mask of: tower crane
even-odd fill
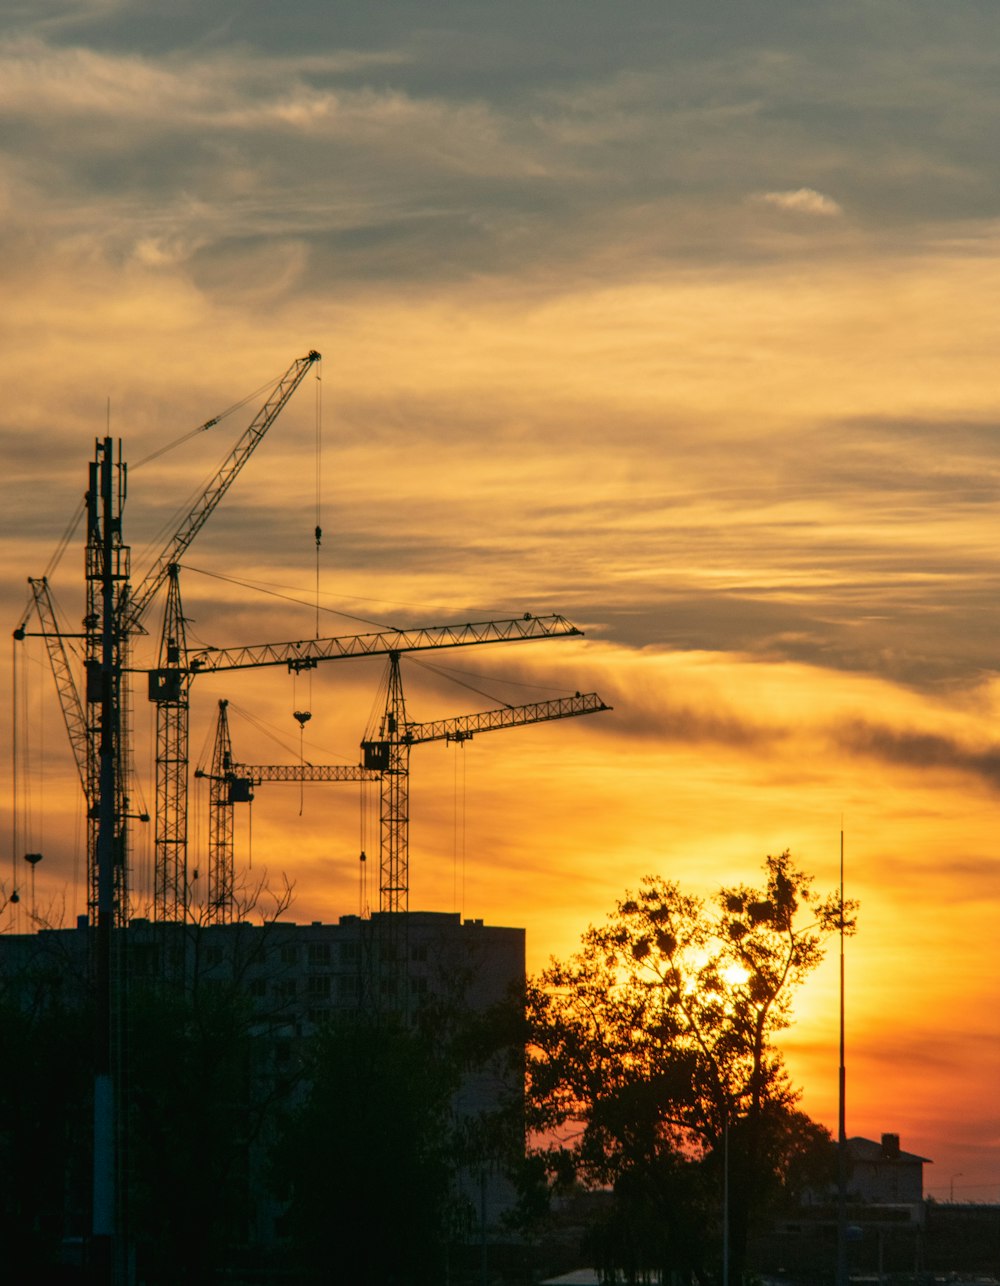
[[[184,881],[175,872],[186,863],[187,695],[183,649],[183,619],[175,574],[181,558],[320,354],[314,351],[295,361],[272,388],[263,405],[178,527],[134,593],[131,587],[130,548],[122,541],[126,472],[119,445],[116,463],[111,438],[96,441],[84,511],[87,518],[85,648],[86,699],[76,689],[63,641],[66,636],[58,627],[45,578],[31,580],[35,609],[48,649],[57,691],[87,802],[88,828],[88,912],[95,921],[99,903],[98,836],[102,806],[117,820],[113,841],[115,874],[114,916],[120,922],[127,918],[126,827],[130,732],[129,691],[123,677],[128,670],[132,636],[145,632],[142,621],[154,597],[169,577],[175,584],[165,612],[160,670],[165,682],[152,698],[157,702],[157,866],[168,873],[158,884],[161,914],[176,910],[177,893]],[[220,416],[205,422],[196,433],[214,427]],[[27,632],[27,621],[14,635],[23,639]]]
[[[226,923],[231,910],[234,881],[233,808],[236,803],[251,802],[253,787],[268,782],[334,782],[380,780],[380,910],[386,912],[408,911],[409,789],[409,758],[411,746],[434,741],[464,743],[476,734],[611,710],[595,692],[513,706],[507,705],[477,713],[420,723],[407,719],[399,665],[400,651],[389,651],[387,698],[378,738],[361,742],[363,757],[361,765],[251,765],[234,760],[228,722],[228,701],[220,700],[211,771],[196,770],[195,776],[210,780],[209,835],[209,918]]]
[[[409,885],[408,867],[409,791],[409,759],[411,746],[432,741],[464,742],[478,733],[607,711],[611,709],[594,693],[499,708],[468,715],[423,723],[411,722],[407,716],[399,663],[400,653],[395,651],[389,653],[386,703],[377,739],[362,742],[364,767],[378,770],[382,777],[380,827],[380,910],[387,913],[408,911]]]
[[[184,681],[188,685],[196,674],[283,665],[292,673],[316,668],[321,661],[392,655],[426,650],[579,635],[581,631],[560,615],[539,616],[526,611],[520,617],[299,641],[248,645],[234,648],[206,648],[189,657]],[[233,766],[226,708],[221,702],[211,772],[197,775],[210,777],[209,917],[228,916],[234,880],[231,803],[245,802],[251,779],[278,781],[308,780],[337,781],[365,780],[383,775],[381,769],[346,766],[319,767],[310,770],[308,766]],[[176,681],[176,669],[150,671],[150,691]]]
[[[216,923],[229,923],[235,909],[235,871],[233,829],[233,808],[236,803],[253,801],[253,788],[266,782],[356,782],[379,779],[379,773],[360,765],[249,765],[234,762],[228,719],[228,700],[218,702],[219,710],[210,771],[195,769],[195,777],[209,779],[208,921]]]

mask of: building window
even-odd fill
[[[289,965],[295,965],[298,961],[298,951],[297,946],[290,944],[283,944],[280,949],[280,960],[282,964]]]
[[[309,976],[307,988],[309,996],[314,997],[328,997],[330,993],[330,978],[327,976]]]
[[[222,946],[218,945],[212,945],[205,948],[205,957],[206,965],[210,967],[219,965],[223,963],[224,955]]]
[[[294,999],[296,992],[296,980],[293,978],[286,978],[277,980],[276,986],[278,997],[283,1000],[289,1000]]]
[[[426,962],[428,957],[428,950],[426,942],[411,946],[411,960],[415,962]]]
[[[254,978],[250,984],[250,994],[252,997],[259,998],[265,997],[267,993],[267,982],[266,978]]]
[[[340,958],[345,963],[356,963],[360,957],[360,944],[356,941],[349,941],[340,943]]]
[[[330,961],[330,946],[326,943],[314,943],[309,945],[308,950],[308,963],[313,966],[320,966],[329,965]]]

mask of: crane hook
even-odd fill
[[[299,723],[302,728],[311,718],[311,712],[307,711],[294,711],[293,716]]]

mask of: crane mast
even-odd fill
[[[186,656],[186,632],[181,604],[177,565],[173,563],[168,569],[167,589],[158,669],[150,675],[150,699],[156,703],[156,821],[154,875],[154,919],[158,921],[177,921],[186,919],[189,893],[187,873],[189,694],[190,676],[184,663]]]
[[[208,876],[208,918],[210,922],[230,923],[233,906],[234,882],[233,857],[233,819],[232,804],[234,785],[232,774],[232,751],[228,720],[228,701],[220,700],[216,735],[214,743],[210,789]]]

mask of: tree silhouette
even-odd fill
[[[383,1286],[392,1283],[435,1283],[443,1279],[453,1196],[448,1145],[450,1098],[457,1085],[457,1069],[427,1035],[404,1023],[357,1015],[338,1018],[313,1037],[306,1069],[308,1089],[282,1133],[274,1162],[278,1190],[289,1199],[288,1228],[293,1252],[314,1281],[347,1281]]]
[[[585,932],[580,951],[565,963],[554,962],[529,988],[529,1095],[534,1129],[549,1140],[542,1148],[553,1174],[573,1175],[588,1184],[613,1186],[618,1222],[605,1237],[606,1266],[627,1272],[704,1269],[721,1238],[712,1232],[720,1212],[719,1183],[727,1183],[730,1269],[736,1282],[743,1269],[751,1217],[764,1195],[780,1186],[789,1154],[803,1146],[802,1114],[773,1038],[790,1023],[793,994],[822,958],[824,939],[842,928],[839,895],[817,897],[787,851],[765,860],[763,885],[723,887],[711,903],[682,892],[675,883],[650,876],[620,903],[605,925]],[[709,1232],[699,1243],[694,1228]]]

